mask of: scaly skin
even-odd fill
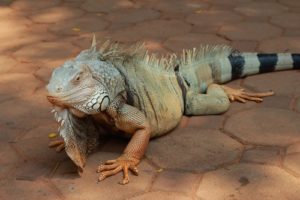
[[[300,55],[296,54],[270,54],[240,53],[224,46],[202,47],[198,50],[194,49],[185,51],[179,60],[174,54],[166,58],[158,59],[154,56],[149,56],[145,49],[139,46],[134,46],[127,49],[121,48],[114,44],[106,43],[97,52],[95,38],[91,48],[80,53],[75,59],[68,61],[60,67],[54,70],[50,81],[47,87],[49,93],[48,100],[55,106],[54,111],[57,121],[61,124],[60,133],[63,138],[66,152],[82,172],[88,155],[97,145],[98,138],[103,134],[113,131],[128,135],[131,139],[121,156],[98,167],[99,181],[122,171],[124,176],[120,184],[127,184],[129,180],[128,170],[138,175],[137,166],[143,157],[150,139],[164,134],[176,127],[183,115],[198,115],[219,114],[225,112],[229,107],[230,101],[237,101],[244,102],[248,101],[262,102],[264,97],[273,95],[273,92],[259,93],[248,93],[241,89],[233,89],[219,84],[248,75],[278,70],[299,68]],[[58,146],[58,150],[63,149],[62,142],[51,142],[50,147]]]

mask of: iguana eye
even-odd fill
[[[81,77],[83,73],[84,72],[81,72],[79,73],[75,76],[73,80],[76,82],[80,81]]]

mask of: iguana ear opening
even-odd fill
[[[96,52],[97,48],[96,50],[97,41],[96,43],[96,37],[94,33],[93,36],[91,47],[90,49],[92,52]]]

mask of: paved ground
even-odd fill
[[[97,37],[102,40],[109,38],[126,43],[145,41],[149,50],[163,53],[170,52],[203,44],[229,44],[243,51],[280,52],[300,52],[300,4],[298,0],[158,0],[17,0],[7,6],[8,0],[0,4],[0,190],[0,199],[19,200],[47,199],[51,200],[138,199],[183,199],[215,200],[222,199],[233,200],[244,199],[300,199],[300,71],[282,72],[251,77],[229,83],[235,87],[243,87],[253,91],[266,91],[271,89],[276,92],[276,96],[268,98],[261,104],[249,103],[243,104],[233,103],[229,111],[224,115],[183,118],[179,127],[168,135],[152,141],[145,157],[139,167],[141,175],[137,177],[131,176],[131,184],[124,186],[117,184],[122,175],[110,178],[98,184],[95,170],[98,163],[119,156],[127,142],[117,138],[108,139],[96,154],[92,155],[81,178],[76,175],[76,169],[64,153],[58,154],[47,148],[48,133],[56,131],[57,126],[50,112],[50,105],[46,101],[44,87],[48,80],[52,69],[90,45],[91,33],[96,33]]]

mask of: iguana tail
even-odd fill
[[[243,77],[250,75],[263,73],[282,70],[296,69],[300,69],[300,54],[286,53],[272,53],[268,54],[258,53],[243,53],[233,52],[228,56],[220,59],[218,64],[211,67],[213,71],[213,76],[216,82],[220,83],[224,83],[228,81]]]

